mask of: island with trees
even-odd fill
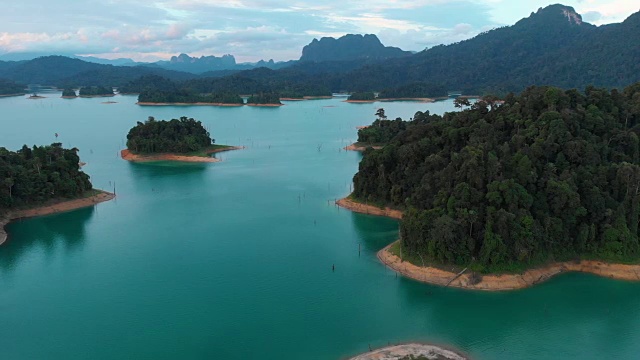
[[[244,106],[244,100],[237,94],[222,91],[209,94],[199,94],[189,90],[179,90],[177,89],[164,91],[155,89],[146,89],[139,93],[137,105],[151,105],[155,106],[166,105],[199,105],[222,106]]]
[[[405,128],[407,123],[400,118],[392,121],[388,120],[384,108],[379,108],[376,112],[377,119],[369,126],[358,126],[358,141],[355,143],[345,147],[345,150],[360,151],[364,151],[370,148],[375,149],[379,149],[383,147],[383,145],[390,141],[392,137]]]
[[[378,94],[378,101],[412,101],[431,102],[442,97],[442,95],[447,93],[447,89],[443,86],[422,82],[417,82],[393,88],[389,88],[382,91]]]
[[[222,145],[215,145],[215,140],[211,138],[209,133],[200,122],[192,118],[182,117],[178,119],[156,121],[154,117],[149,117],[147,121],[139,123],[129,131],[127,138],[127,149],[121,151],[122,158],[129,161],[138,162],[172,161],[189,162],[216,162],[220,160],[210,156],[211,154],[224,151],[243,149],[241,147]]]
[[[84,87],[80,88],[79,93],[79,97],[110,97],[115,95],[112,87],[98,86],[93,86],[91,87]]]
[[[280,94],[273,92],[267,92],[265,93],[255,94],[249,97],[247,101],[247,105],[252,106],[278,107],[283,105],[280,100]]]
[[[545,280],[562,271],[584,271],[621,279],[638,280],[636,272],[640,270],[639,218],[640,206],[640,82],[621,91],[589,87],[583,92],[547,87],[531,87],[519,95],[510,94],[501,102],[492,97],[481,99],[463,111],[442,116],[419,112],[403,126],[392,125],[395,121],[379,120],[387,126],[372,126],[360,135],[386,142],[382,149],[365,151],[354,181],[354,190],[350,198],[342,201],[342,205],[358,204],[360,211],[395,209],[400,212],[400,240],[380,252],[379,258],[394,269],[418,280],[444,285],[491,290],[522,288]]]
[[[25,92],[26,87],[10,80],[0,79],[0,97],[19,96],[26,95],[26,90]]]
[[[0,146],[0,178],[2,182],[0,186],[0,245],[8,238],[3,226],[13,220],[56,213],[94,205],[98,203],[112,199],[115,195],[107,192],[93,189],[88,175],[80,170],[78,148],[68,149],[63,148],[61,143],[55,143],[48,146],[37,146],[29,147],[25,145],[18,151],[10,151]]]
[[[355,103],[371,103],[376,101],[376,97],[374,93],[372,92],[355,92],[351,94],[346,102]]]
[[[75,90],[71,88],[65,88],[63,91],[61,98],[70,99],[76,98],[78,97]]]

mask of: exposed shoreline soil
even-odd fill
[[[211,106],[234,107],[240,107],[246,104],[237,104],[215,103],[208,103],[204,102],[190,103],[163,103],[143,102],[138,102],[135,104],[142,106]]]
[[[412,98],[408,97],[410,98],[382,98],[378,99],[378,101],[383,102],[404,101],[410,101],[419,102],[430,103],[435,101],[435,99],[433,98],[419,98],[421,97],[416,98]]]
[[[393,209],[388,207],[382,208],[372,205],[364,204],[353,200],[349,198],[343,198],[336,201],[336,204],[342,207],[355,212],[372,215],[389,217],[395,219],[401,219],[403,214],[401,210]]]
[[[374,103],[378,100],[344,100],[344,102],[351,103]]]
[[[284,106],[284,104],[245,104],[246,106],[257,107],[277,107]]]
[[[414,343],[408,343],[410,344],[405,344],[390,346],[375,350],[354,357],[349,360],[395,360],[411,356],[417,357],[422,356],[431,360],[469,360],[466,356],[462,355],[456,351],[433,345]]]
[[[365,151],[369,146],[360,145],[358,143],[354,143],[345,147],[344,150],[353,151]],[[382,146],[372,145],[374,146],[370,146],[371,147],[376,150],[382,149],[384,147]]]
[[[381,250],[377,254],[378,259],[384,264],[393,270],[409,278],[426,283],[443,286],[448,286],[465,289],[491,291],[500,291],[524,289],[548,280],[556,275],[568,272],[583,272],[614,279],[630,281],[640,281],[640,264],[635,265],[608,263],[602,261],[590,260],[571,261],[554,263],[544,266],[530,269],[521,274],[492,274],[482,275],[480,281],[474,284],[471,279],[472,275],[470,271],[460,275],[453,271],[448,271],[433,267],[423,267],[415,265],[407,261],[403,261],[389,250],[397,242],[393,242]],[[386,207],[382,209],[373,205],[363,204],[348,198],[344,198],[335,202],[340,206],[355,212],[398,219],[402,219],[402,211]]]
[[[127,149],[121,150],[121,157],[125,160],[135,162],[145,162],[168,161],[188,162],[199,163],[207,163],[220,162],[221,160],[216,158],[203,156],[191,155],[181,155],[168,153],[147,155],[135,154]],[[230,147],[212,149],[205,152],[206,154],[210,154],[227,151],[244,149],[244,146],[228,146]]]
[[[117,94],[110,94],[112,95],[106,94],[104,95],[78,95],[78,97],[83,98],[92,98],[109,97],[113,97]]]
[[[27,94],[25,93],[15,93],[13,94],[1,94],[0,97],[6,97],[23,96]]]
[[[11,211],[0,219],[0,246],[6,241],[8,236],[5,230],[5,226],[11,222],[16,220],[65,212],[95,205],[99,203],[111,200],[115,198],[115,194],[110,193],[100,190],[95,190],[99,192],[92,196],[88,197],[62,201],[57,203],[49,204],[27,209],[17,210]]]

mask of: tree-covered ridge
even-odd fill
[[[588,87],[583,95],[575,90],[563,91],[556,88],[531,87],[518,96],[508,95],[503,105],[479,101],[468,110],[439,116],[419,112],[383,149],[367,151],[354,178],[354,197],[364,201],[390,204],[407,209],[399,231],[406,252],[441,262],[465,265],[473,263],[478,270],[497,270],[520,264],[588,256],[617,261],[636,260],[640,255],[638,223],[640,207],[640,82],[620,92]]]
[[[78,197],[92,188],[88,175],[80,170],[77,149],[64,149],[61,143],[55,143],[49,146],[34,146],[30,148],[25,145],[18,151],[10,151],[0,146],[0,178],[2,182],[0,186],[0,212],[18,206],[39,204],[50,199]]]
[[[219,92],[211,94],[198,94],[186,89],[182,90],[163,91],[161,90],[146,89],[141,91],[138,97],[138,101],[142,103],[214,103],[227,104],[244,104],[243,99],[237,94],[226,92]]]
[[[278,105],[282,104],[280,101],[280,95],[277,93],[258,93],[260,94],[255,94],[249,97],[247,101],[247,104],[261,105],[265,104],[271,104]]]
[[[209,132],[203,127],[202,123],[191,118],[183,117],[179,119],[173,119],[169,121],[164,120],[156,121],[153,117],[149,117],[144,123],[140,122],[130,130],[127,136],[127,148],[134,153],[187,153],[203,150],[211,146],[215,141],[210,136]]]
[[[70,88],[66,88],[63,90],[62,97],[77,97],[77,95],[74,89]]]
[[[130,81],[126,84],[122,86],[118,89],[121,94],[138,94],[146,90],[153,90],[165,92],[172,92],[177,90],[177,86],[175,82],[161,76],[155,75],[145,75]]]
[[[415,82],[409,84],[383,90],[377,97],[382,99],[399,98],[421,98],[440,97],[447,93],[447,88],[441,85],[436,85],[423,82]]]
[[[4,95],[23,94],[25,93],[25,86],[21,85],[9,80],[1,79],[0,80],[0,95]]]
[[[348,100],[353,101],[373,101],[377,98],[373,92],[354,92],[349,96]]]
[[[395,120],[378,119],[374,121],[371,126],[364,127],[358,130],[358,142],[366,144],[380,144],[387,143],[393,139],[398,134],[406,129],[408,122],[404,121],[399,117]]]
[[[79,89],[79,96],[110,96],[114,95],[113,88],[109,87],[101,86],[94,86],[92,87],[83,87]]]

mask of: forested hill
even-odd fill
[[[550,260],[568,260],[583,256],[616,261],[637,261],[640,257],[639,235],[640,191],[640,82],[620,92],[590,87],[583,94],[575,90],[563,91],[557,88],[531,87],[518,96],[507,96],[503,105],[482,101],[459,113],[447,113],[443,117],[419,112],[412,121],[400,127],[396,121],[379,121],[361,132],[369,138],[391,139],[383,149],[366,151],[354,180],[354,196],[362,201],[406,208],[401,224],[401,238],[407,254],[417,254],[438,262],[472,266],[475,271],[498,270]]]
[[[24,84],[31,84],[54,85],[61,87],[74,86],[118,86],[143,75],[152,74],[159,75],[174,80],[184,80],[196,77],[196,75],[157,68],[140,66],[117,66],[97,64],[61,56],[46,56],[27,61],[13,62],[4,62],[0,68],[0,78],[9,79]]]
[[[330,37],[324,37],[319,40],[315,39],[303,48],[300,60],[302,62],[348,61],[353,60],[377,59],[379,60],[407,56],[412,53],[395,47],[385,47],[380,41],[376,35],[371,34],[363,35],[348,34],[337,39]]]
[[[511,91],[522,91],[526,85],[551,85],[566,88],[583,88],[589,85],[608,87],[621,87],[640,80],[640,28],[640,13],[635,13],[622,23],[597,27],[584,22],[572,7],[553,5],[539,10],[512,26],[500,28],[479,35],[472,39],[446,46],[437,46],[407,58],[388,60],[381,64],[356,70],[348,75],[353,79],[376,78],[378,88],[403,85],[417,80],[443,85],[450,89],[462,90],[467,93],[507,93]]]

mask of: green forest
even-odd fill
[[[109,87],[101,86],[95,86],[91,87],[84,87],[80,88],[79,92],[79,96],[109,96],[114,95],[113,88]]]
[[[70,88],[65,88],[63,91],[62,96],[65,97],[77,97],[77,95],[74,89]]]
[[[156,121],[153,117],[149,117],[144,123],[140,122],[130,130],[127,136],[127,148],[134,153],[187,153],[199,151],[210,147],[215,141],[210,136],[209,132],[203,127],[202,123],[191,118],[183,117],[179,119],[173,119],[169,121],[164,120]]]
[[[68,149],[63,148],[61,143],[55,143],[48,146],[35,146],[31,148],[25,145],[18,151],[10,151],[0,146],[0,179],[4,180],[0,186],[0,213],[17,206],[36,205],[51,199],[68,198],[73,198],[81,196],[87,191],[92,189],[89,176],[80,170],[79,163],[78,148]]]
[[[165,91],[148,89],[141,91],[138,97],[138,102],[145,103],[211,103],[234,104],[244,104],[243,99],[237,94],[226,92],[220,92],[209,94],[199,94],[186,90],[179,90]]]
[[[271,93],[263,93],[255,94],[249,97],[247,101],[247,104],[253,104],[257,105],[266,104],[281,104],[280,99],[280,95],[277,93],[273,92]]]
[[[26,94],[25,93],[25,86],[21,85],[9,80],[0,79],[0,95]]]
[[[509,94],[502,105],[493,98],[480,100],[463,111],[442,116],[419,112],[404,127],[385,119],[358,133],[361,141],[390,139],[381,150],[366,150],[354,180],[354,197],[360,201],[382,205],[390,205],[406,210],[400,226],[400,239],[407,256],[418,255],[437,263],[464,265],[481,272],[517,269],[546,261],[576,259],[581,257],[624,262],[640,259],[639,233],[640,191],[640,82],[621,91],[587,87],[584,93],[574,90],[565,91],[551,87],[530,87],[519,95]]]
[[[435,85],[422,82],[413,83],[393,88],[389,88],[381,91],[378,97],[382,99],[403,98],[419,98],[440,97],[447,93],[447,88],[441,85]]]
[[[348,100],[353,101],[374,101],[376,98],[374,93],[372,92],[355,92],[350,95]]]

